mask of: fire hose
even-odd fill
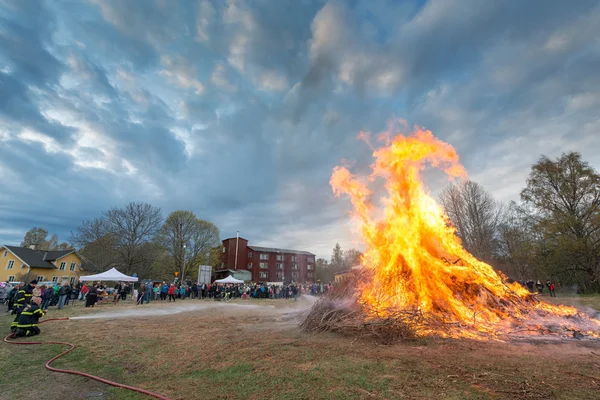
[[[76,346],[72,343],[56,341],[36,342],[30,342],[14,341],[8,340],[15,336],[15,332],[4,338],[4,342],[11,344],[24,345],[38,345],[49,344],[64,345],[69,347],[68,349],[57,355],[46,362],[45,367],[50,371],[75,375],[82,376],[108,385],[133,391],[148,395],[149,396],[163,400],[170,400],[168,397],[143,389],[115,382],[96,376],[89,374],[83,372],[53,367],[50,365],[56,360],[74,350]],[[70,318],[51,318],[40,321],[40,324],[51,321],[63,320],[67,320]]]

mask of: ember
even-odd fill
[[[465,179],[466,173],[453,146],[434,137],[430,131],[417,129],[409,136],[384,137],[385,146],[375,150],[371,174],[365,179],[355,177],[345,167],[335,167],[330,182],[336,196],[348,195],[354,208],[353,215],[360,224],[362,240],[367,247],[362,260],[365,270],[337,292],[317,303],[303,325],[309,331],[329,330],[372,334],[385,340],[403,337],[431,335],[456,338],[497,339],[536,335],[554,335],[566,337],[600,337],[600,321],[584,315],[572,307],[552,305],[538,300],[517,283],[508,283],[506,277],[465,250],[443,210],[425,189],[420,175],[427,164],[443,171],[450,179]],[[387,195],[377,201],[371,187],[384,183]],[[395,333],[385,334],[392,328]],[[349,305],[347,298],[354,299]]]

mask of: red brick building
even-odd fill
[[[222,259],[221,269],[228,269],[232,270],[241,269],[250,271],[252,275],[252,280],[256,282],[288,282],[292,281],[302,283],[315,281],[315,255],[310,252],[275,248],[271,248],[249,245],[246,239],[236,237],[223,240]]]

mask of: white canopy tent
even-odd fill
[[[81,281],[111,281],[132,282],[137,282],[138,278],[136,277],[128,276],[120,272],[115,268],[109,270],[98,274],[85,276],[82,276],[78,279]]]
[[[237,279],[230,275],[230,276],[227,277],[223,279],[217,280],[215,280],[215,283],[244,283],[244,281],[242,280]]]

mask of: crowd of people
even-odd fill
[[[531,293],[535,293],[537,291],[538,294],[544,294],[544,288],[546,288],[548,292],[551,297],[556,297],[555,288],[556,290],[556,285],[548,279],[544,285],[540,279],[535,282],[532,280],[528,280],[526,281],[520,282],[522,286],[526,287]]]
[[[152,301],[164,301],[173,302],[177,300],[192,299],[228,300],[233,298],[250,299],[296,299],[299,295],[308,294],[316,296],[326,292],[331,288],[331,284],[316,283],[312,284],[298,284],[293,282],[288,284],[244,283],[240,284],[197,283],[189,281],[182,284],[163,282],[147,282],[140,284],[139,288],[133,292],[138,304],[148,303]]]

